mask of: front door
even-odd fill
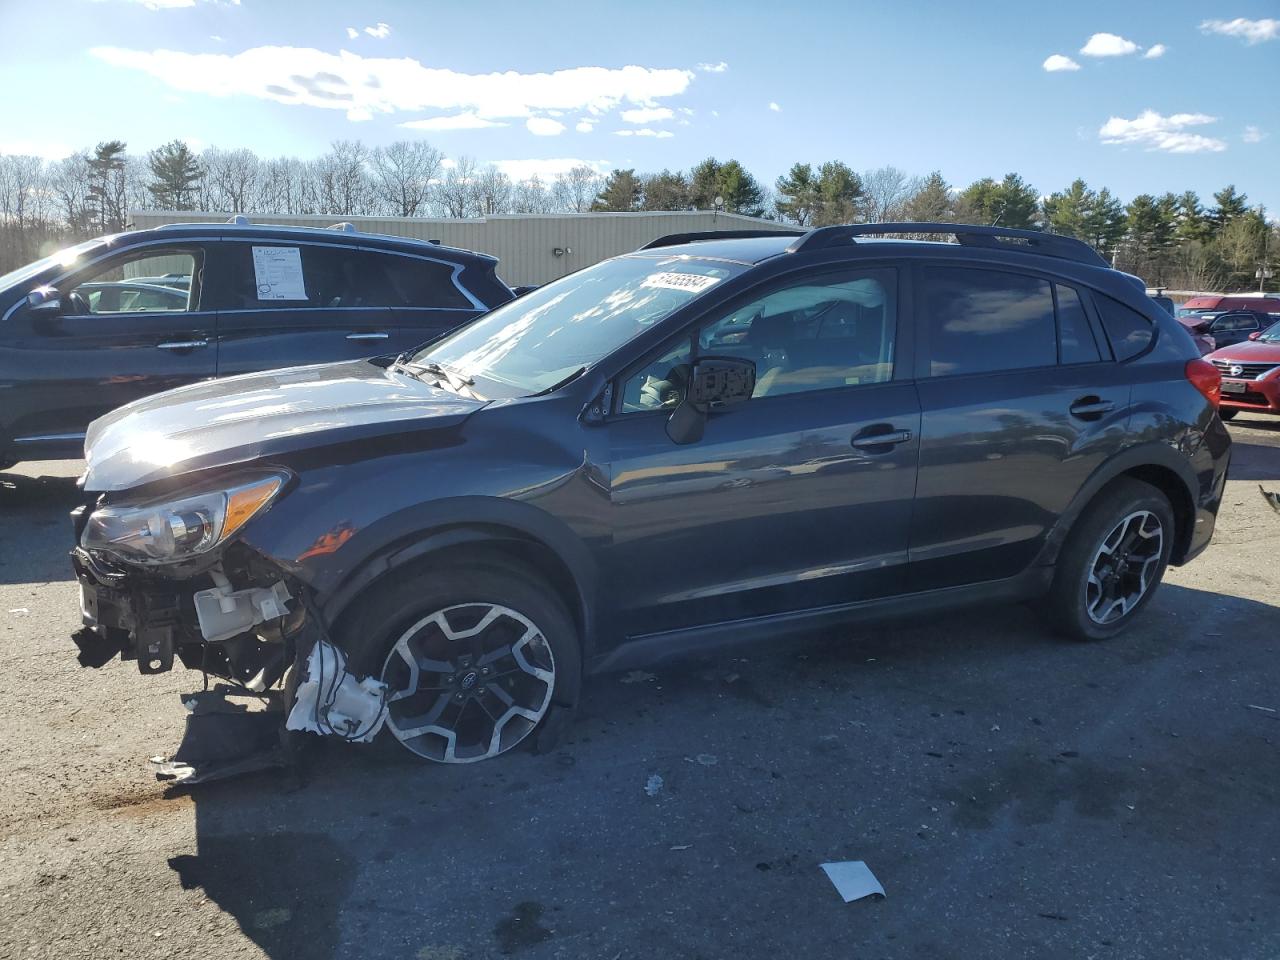
[[[919,434],[919,405],[898,335],[898,271],[890,268],[845,269],[789,280],[698,325],[621,378],[610,425],[612,544],[604,582],[614,584],[611,629],[625,635],[635,635],[883,597],[903,590]],[[694,355],[740,356],[755,361],[758,376],[752,399],[730,411],[711,414],[701,440],[681,446],[667,437],[666,422],[683,389],[683,372]]]
[[[23,304],[9,319],[0,342],[0,350],[8,354],[4,366],[14,372],[14,382],[5,399],[14,453],[26,459],[80,456],[87,424],[113,409],[151,394],[215,376],[215,315],[204,306],[202,285],[205,251],[200,246],[159,250],[149,247],[100,260],[58,284],[61,314],[40,313]]]

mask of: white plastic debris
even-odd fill
[[[718,762],[718,757],[710,754],[699,754],[692,758],[688,757],[684,757],[685,762],[693,763],[704,766],[715,766]]]
[[[371,677],[359,679],[346,671],[346,657],[337,647],[325,641],[317,641],[306,661],[306,676],[297,688],[295,704],[286,720],[286,729],[311,732],[323,735],[333,734],[353,742],[370,742],[385,723],[386,685]]]
[[[643,791],[650,797],[656,797],[660,792],[664,784],[663,778],[657,774],[653,774],[648,777]]]
[[[24,607],[14,608],[8,610],[8,613],[15,616],[27,616],[29,613],[29,609]]]
[[[871,871],[863,861],[848,861],[821,864],[821,866],[845,902],[849,903],[872,895],[885,896],[885,892],[882,886]]]
[[[259,623],[284,616],[288,612],[287,603],[292,597],[283,581],[279,581],[270,588],[256,588],[234,591],[225,577],[215,573],[212,577],[218,585],[212,589],[196,592],[193,598],[202,635],[208,642],[217,642],[247,631]]]

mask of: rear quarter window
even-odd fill
[[[1102,323],[1116,360],[1123,361],[1142,353],[1153,341],[1155,330],[1153,323],[1139,312],[1104,295],[1095,294],[1095,300]]]

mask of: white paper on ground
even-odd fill
[[[884,889],[863,861],[848,861],[847,862],[825,863],[820,865],[846,903],[861,899],[874,894],[885,896]]]
[[[258,300],[307,300],[299,247],[268,247],[254,246],[252,249]]]

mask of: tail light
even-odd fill
[[[1188,381],[1217,408],[1220,404],[1222,376],[1217,367],[1212,362],[1197,358],[1188,361],[1185,368],[1185,375]]]

